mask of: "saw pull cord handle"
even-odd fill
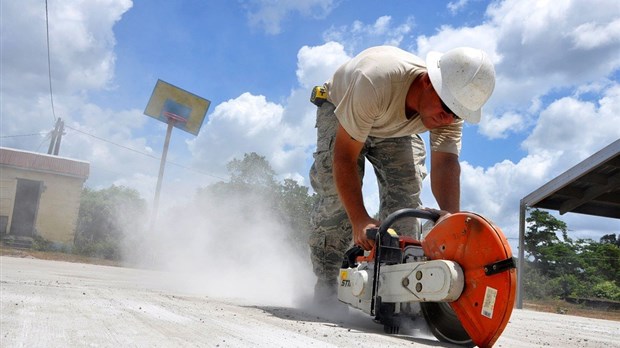
[[[381,261],[381,244],[382,236],[386,234],[391,225],[402,218],[410,217],[421,218],[435,222],[440,218],[439,214],[433,211],[408,208],[403,208],[391,214],[381,223],[374,236],[376,254],[375,259],[374,276],[371,300],[371,316],[375,316],[376,312],[375,306],[376,302],[376,294]],[[369,230],[367,232],[367,236],[369,237],[370,232],[376,229]]]

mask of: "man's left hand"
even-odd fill
[[[431,208],[423,208],[423,210],[433,212],[439,215],[439,218],[436,222],[435,220],[435,225],[439,224],[441,222],[447,218],[451,215],[453,215],[449,212],[444,210],[440,210]]]

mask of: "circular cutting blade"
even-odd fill
[[[424,302],[420,303],[422,312],[427,323],[432,333],[438,340],[467,347],[473,347],[474,345],[472,340],[463,327],[455,313],[448,303]]]
[[[503,264],[513,261],[509,243],[499,228],[491,222],[474,213],[460,212],[451,215],[434,227],[422,242],[425,255],[432,260],[448,260],[456,262],[462,268],[465,283],[463,291],[457,300],[445,305],[454,311],[458,320],[473,342],[480,347],[492,347],[508,323],[514,305],[516,293],[516,269],[512,267],[501,268]],[[456,333],[447,328],[442,330],[441,320],[435,318],[435,325],[448,338],[454,336],[458,340]],[[499,272],[489,272],[489,266],[493,269],[500,267]],[[441,310],[441,318],[446,317]]]

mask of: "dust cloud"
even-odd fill
[[[225,199],[203,199],[160,212],[154,230],[145,232],[140,238],[141,243],[125,248],[124,259],[133,265],[166,271],[170,276],[162,280],[162,286],[173,290],[208,296],[246,301],[250,304],[257,305],[290,306],[302,304],[312,296],[315,279],[311,266],[307,244],[299,239],[299,231],[292,231],[278,220],[270,203],[257,194],[231,196]]]

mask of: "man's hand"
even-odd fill
[[[354,244],[359,246],[366,250],[371,250],[374,245],[374,239],[368,239],[366,233],[367,229],[374,228],[379,228],[379,221],[372,219],[371,220],[363,222],[353,226],[353,238]]]
[[[440,210],[431,208],[423,208],[423,210],[429,211],[437,214],[440,216],[438,220],[433,224],[437,225],[438,224],[447,218],[452,215],[450,212],[444,210]]]

